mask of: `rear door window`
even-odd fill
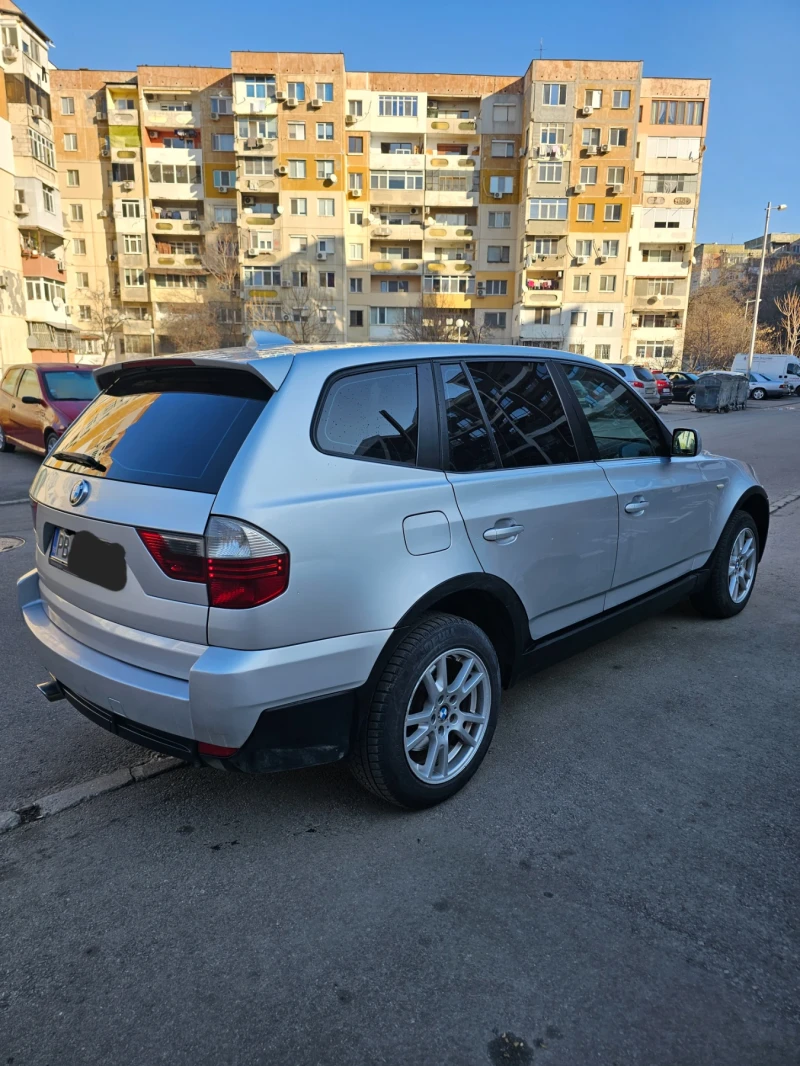
[[[152,368],[124,373],[85,410],[61,438],[57,449],[46,461],[46,465],[86,476],[216,494],[230,465],[272,393],[267,384],[249,372],[195,367],[182,369]]]
[[[0,387],[2,391],[10,395],[15,395],[18,382],[22,372],[22,368],[13,368],[6,373]]]
[[[543,362],[499,361],[471,362],[467,364],[484,407],[504,467],[525,467],[574,462],[579,458],[567,417],[547,367]]]
[[[315,442],[323,452],[350,457],[413,465],[417,462],[418,430],[418,395],[417,372],[415,367],[393,367],[383,369],[355,372],[338,377],[328,387],[316,425]]]
[[[489,433],[477,400],[466,373],[460,364],[442,366],[445,403],[445,412],[449,454],[447,469],[453,472],[467,472],[492,469],[497,465]]]
[[[40,383],[36,371],[31,369],[26,369],[23,373],[21,383],[18,392],[20,398],[28,396],[39,399],[43,399]]]

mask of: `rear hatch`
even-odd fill
[[[643,382],[643,389],[644,397],[649,401],[658,399],[658,389],[654,378],[652,374],[647,368],[640,366],[634,366],[633,371],[637,380]]]
[[[188,534],[187,544],[203,536],[217,492],[233,460],[275,390],[246,364],[230,368],[196,365],[178,360],[130,366],[113,375],[105,390],[63,435],[55,451],[44,463],[30,490],[36,506],[37,561],[42,599],[52,621],[82,643],[127,662],[176,676],[185,676],[192,646],[207,643],[208,593],[203,581],[173,580],[159,563],[142,532],[167,531]]]

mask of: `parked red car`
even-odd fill
[[[672,383],[665,373],[658,370],[650,370],[655,379],[658,390],[661,405],[665,405],[670,404],[673,400],[673,396]]]
[[[98,390],[91,368],[65,363],[14,365],[7,370],[0,385],[0,451],[11,451],[17,446],[42,454],[49,451],[72,422],[97,395]]]

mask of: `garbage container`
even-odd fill
[[[736,398],[736,405],[738,409],[745,409],[749,396],[749,384],[747,376],[743,374],[738,374]]]
[[[700,411],[727,411],[745,406],[748,393],[747,380],[743,375],[725,371],[711,371],[700,375],[696,384],[696,393],[695,408]]]

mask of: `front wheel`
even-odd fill
[[[762,388],[757,388],[752,391],[751,395],[752,399],[757,400],[764,400],[766,397],[766,391]]]
[[[465,619],[442,613],[432,613],[424,617],[394,650],[377,685],[368,711],[363,720],[351,762],[352,771],[361,784],[384,800],[409,809],[422,809],[437,804],[459,791],[478,769],[488,749],[495,728],[500,697],[500,672],[496,651],[483,630]]]
[[[757,573],[759,553],[759,538],[757,526],[749,512],[735,511],[729,520],[712,555],[710,571],[707,583],[703,589],[690,598],[698,611],[708,617],[720,619],[732,617],[744,609],[752,593]]]
[[[693,406],[695,405],[696,398],[696,394],[697,393],[693,392],[689,394],[688,398],[688,402]]]
[[[47,458],[54,449],[59,439],[57,435],[52,431],[48,431],[44,437],[44,445]]]
[[[13,452],[16,446],[8,441],[2,426],[0,424],[0,452]]]
[[[662,410],[661,409],[663,405],[663,404],[660,403],[656,405],[653,405],[653,409],[656,411]]]

